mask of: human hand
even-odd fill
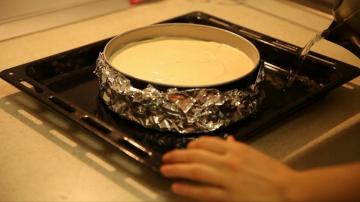
[[[226,140],[213,137],[201,137],[196,140],[189,143],[186,149],[170,151],[163,156],[163,160],[164,164],[161,168],[161,172],[165,177],[186,179],[191,181],[185,182],[175,182],[171,188],[174,193],[195,199],[209,201],[287,201],[288,188],[292,179],[296,172],[280,162],[275,160],[244,144],[236,141],[231,136]]]

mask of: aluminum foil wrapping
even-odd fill
[[[264,96],[260,83],[264,80],[264,70],[262,66],[258,72],[256,82],[244,89],[234,89],[225,91],[221,91],[213,88],[199,88],[180,90],[174,88],[170,88],[165,91],[159,90],[149,83],[145,89],[139,89],[132,86],[131,81],[118,71],[113,68],[105,61],[103,53],[100,53],[94,73],[98,76],[99,84],[99,95],[107,106],[114,112],[123,117],[139,124],[147,128],[156,129],[162,131],[169,131],[183,134],[211,132],[247,117],[254,113],[260,104]]]

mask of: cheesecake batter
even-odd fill
[[[154,83],[180,87],[202,87],[226,83],[238,79],[250,72],[254,69],[255,63],[243,52],[238,49],[225,44],[186,38],[164,37],[156,38],[132,43],[120,49],[111,56],[109,60],[110,64],[119,71],[129,76],[139,79]]]

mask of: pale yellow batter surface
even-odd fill
[[[179,38],[161,37],[130,44],[114,53],[110,58],[110,64],[121,72],[129,76],[154,83],[162,84],[181,87],[202,87],[221,84],[235,80],[252,71],[255,64],[246,54],[238,49],[225,44],[218,43],[187,38]]]

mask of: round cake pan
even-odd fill
[[[264,80],[264,69],[257,48],[250,42],[237,34],[218,28],[202,25],[175,23],[154,25],[130,31],[115,37],[108,42],[103,52],[99,55],[94,73],[97,75],[99,83],[99,96],[110,109],[122,117],[137,123],[146,128],[179,134],[208,133],[227,126],[251,115],[256,111],[264,96],[261,85]],[[154,39],[159,37],[189,38],[197,40],[215,42],[227,45],[240,50],[252,60],[253,65],[246,74],[239,75],[235,79],[220,83],[212,83],[204,86],[196,86],[172,85],[149,81],[126,74],[110,64],[110,59],[113,54],[128,45],[146,40]],[[147,60],[139,56],[138,60]],[[206,76],[206,71],[200,76]]]
[[[236,75],[233,79],[223,82],[217,82],[215,79],[213,83],[208,83],[205,85],[175,85],[171,84],[151,81],[125,73],[118,69],[116,69],[129,78],[134,86],[141,88],[146,87],[149,83],[154,85],[161,89],[172,87],[183,89],[184,88],[197,88],[199,87],[204,88],[215,87],[218,89],[230,89],[235,87],[238,88],[242,88],[254,83],[260,63],[260,55],[256,47],[248,40],[236,34],[226,30],[209,26],[203,25],[183,23],[173,23],[169,24],[161,24],[153,25],[133,30],[117,36],[108,42],[104,50],[104,58],[107,64],[112,67],[110,62],[110,58],[115,52],[132,43],[160,37],[175,37],[188,38],[205,41],[215,42],[228,45],[241,51],[247,55],[252,61],[254,65],[249,73]],[[202,76],[206,76],[206,72],[204,72]],[[143,58],[139,57],[139,61]]]

